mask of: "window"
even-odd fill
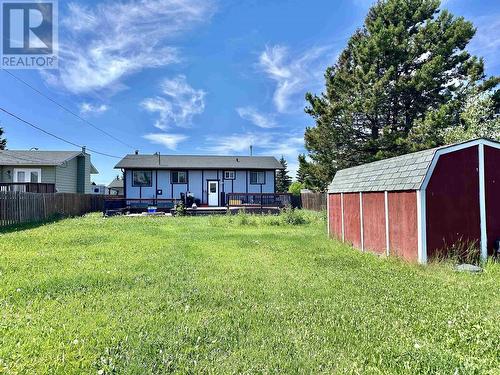
[[[173,172],[172,173],[172,183],[175,184],[186,184],[187,182],[187,171],[175,171]]]
[[[225,171],[224,174],[224,179],[227,180],[234,180],[235,178],[235,171]]]
[[[34,183],[40,183],[41,181],[41,169],[26,169],[24,168],[20,169],[16,168],[15,170],[14,168],[14,182],[17,182],[21,183],[25,182]]]
[[[133,181],[132,186],[137,187],[151,187],[152,185],[152,171],[133,171]]]
[[[254,185],[261,184],[265,184],[265,172],[263,171],[251,171],[250,174],[250,184]]]

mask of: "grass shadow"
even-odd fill
[[[6,234],[23,231],[33,229],[50,224],[56,223],[67,218],[68,217],[58,216],[42,221],[33,222],[27,223],[16,224],[0,227],[0,234]]]

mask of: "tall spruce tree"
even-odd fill
[[[288,165],[283,155],[280,159],[280,162],[284,169],[282,169],[277,172],[276,179],[276,191],[279,193],[284,193],[288,192],[289,186],[291,185],[292,181],[291,177],[288,174]]]
[[[311,162],[302,159],[303,169],[313,175],[318,189],[325,189],[336,170],[429,147],[441,145],[445,142],[444,129],[460,125],[462,112],[472,86],[475,91],[492,90],[498,85],[498,78],[485,79],[483,60],[470,55],[465,48],[475,33],[472,23],[439,8],[440,0],[380,0],[369,11],[362,28],[356,31],[334,65],[326,70],[326,90],[319,96],[308,93],[306,97],[309,104],[305,111],[315,120],[315,126],[307,128],[305,134],[305,144]],[[499,98],[496,91],[494,97]]]
[[[7,140],[3,137],[4,131],[2,127],[0,127],[0,150],[5,150],[7,144]]]

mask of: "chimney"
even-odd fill
[[[86,152],[86,146],[82,146],[82,153],[85,154]]]
[[[250,145],[250,156],[253,156],[253,145]]]
[[[139,154],[139,150],[135,150],[135,155],[138,155]]]

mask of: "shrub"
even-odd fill
[[[290,206],[288,206],[283,209],[281,213],[281,217],[284,224],[293,225],[300,225],[308,223],[306,216],[303,211],[294,209]]]
[[[300,196],[301,190],[304,189],[304,184],[300,182],[296,181],[291,184],[288,190],[288,192],[295,196]]]
[[[185,206],[183,202],[179,202],[175,207],[175,215],[178,216],[185,216],[187,211]]]

